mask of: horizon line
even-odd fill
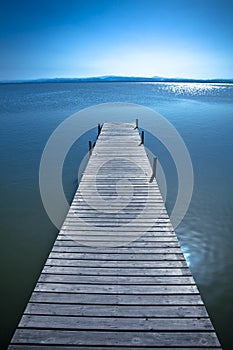
[[[42,82],[65,81],[69,81],[73,80],[80,81],[89,81],[93,80],[114,82],[115,81],[128,81],[132,80],[135,81],[139,80],[141,81],[164,82],[170,82],[168,81],[175,82],[213,82],[233,82],[233,78],[195,78],[173,77],[169,77],[153,76],[149,77],[139,76],[135,76],[113,75],[100,75],[98,76],[72,77],[66,77],[34,78],[7,79],[0,79],[0,83],[19,83]]]

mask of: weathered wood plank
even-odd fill
[[[168,234],[164,234],[164,232],[162,232],[160,236],[158,232],[156,235],[149,235],[151,236],[144,235],[140,236],[140,240],[136,240],[132,242],[127,242],[127,245],[124,246],[127,246],[133,247],[136,245],[142,246],[153,245],[162,242],[168,243],[171,242],[178,242],[178,240],[175,234],[174,233]],[[72,242],[78,244],[78,242],[77,241],[73,239],[69,239],[66,235],[58,235],[57,239],[55,243],[55,244],[59,244],[59,242],[63,242],[61,244],[64,242]],[[99,236],[97,234],[96,238],[97,240]],[[85,236],[84,236],[82,237],[89,238]]]
[[[12,341],[13,344],[22,343],[31,344],[40,343],[44,344],[75,345],[98,346],[111,346],[115,345],[120,346],[153,346],[151,347],[160,346],[170,346],[170,345],[190,348],[188,347],[209,346],[207,347],[220,346],[216,336],[213,332],[148,332],[138,331],[134,333],[132,332],[116,332],[107,331],[109,332],[99,331],[75,331],[53,330],[25,329],[17,329]]]
[[[106,228],[108,227],[92,226],[91,228],[91,225],[85,224],[85,228],[81,227],[78,229],[69,230],[61,228],[58,238],[64,234],[68,235],[70,230],[72,236],[76,232],[77,232],[83,235],[96,233],[96,235],[106,235],[106,231],[109,234],[115,234],[117,231],[117,235],[116,239],[119,235],[123,236],[127,236],[134,235],[135,232],[137,236],[137,239],[146,237],[147,238],[152,238],[160,236],[166,237],[165,236],[175,237],[175,233],[172,227],[160,226],[155,227],[151,227],[151,224],[146,227],[144,227],[148,230],[144,230],[144,232],[139,230],[135,230],[135,227],[131,227],[130,225],[126,225],[129,227],[128,231],[124,230],[120,230],[120,228],[116,229],[109,227],[109,229]]]
[[[128,249],[141,248],[145,248],[143,249],[150,248],[175,248],[180,247],[178,240],[170,239],[166,240],[168,241],[160,240],[162,241],[152,241],[145,242],[147,241],[135,242],[131,243],[128,245],[127,246]],[[69,240],[71,241],[65,240],[57,240],[54,245],[54,248],[59,247],[79,247],[83,249],[84,249],[84,246],[79,244],[74,240]],[[125,248],[126,250],[126,246],[121,248]]]
[[[29,303],[25,311],[25,314],[30,315],[58,315],[79,316],[87,316],[92,317],[96,316],[103,317],[147,317],[162,318],[160,317],[169,318],[208,318],[208,315],[204,306],[205,305],[199,306],[194,305],[185,306],[181,305],[177,306],[171,305],[141,305],[139,299],[139,304],[127,305],[113,305],[83,304],[85,305],[79,304],[79,298],[75,304],[70,304],[54,303],[49,305],[45,303]],[[173,297],[172,303],[176,304]]]
[[[156,228],[160,229],[161,230],[172,232],[173,229],[170,223],[157,223],[155,222],[152,228],[150,224],[151,223],[138,225],[135,221],[134,223],[119,227],[118,228],[115,232],[120,232],[130,234],[130,232],[142,234],[148,230],[152,232],[156,230]],[[83,226],[80,222],[78,225],[75,223],[71,225],[67,223],[62,226],[61,232],[74,231],[80,231],[85,232],[92,231],[96,228],[101,227],[97,225],[99,224],[94,225],[86,223]],[[113,225],[106,224],[106,226],[102,226],[100,230],[98,231],[111,233],[114,229],[114,222]]]
[[[208,318],[164,318],[142,317],[124,317],[120,318],[108,317],[95,317],[77,316],[35,315],[24,315],[21,320],[19,327],[24,328],[40,328],[49,329],[90,330],[102,330],[113,331],[117,329],[119,331],[123,330],[130,331],[137,331],[142,329],[145,331],[193,331],[200,331],[213,330],[213,326]]]
[[[44,283],[38,282],[34,290],[39,291],[51,292],[76,293],[115,294],[196,294],[200,294],[196,286],[197,285],[132,285],[121,285],[119,284],[115,285],[107,284],[103,285],[95,284],[59,283]]]
[[[157,247],[153,248],[149,247],[145,248],[135,248],[129,247],[115,248],[108,248],[106,247],[102,248],[96,247],[98,248],[88,247],[77,247],[73,246],[69,247],[59,246],[54,246],[52,250],[53,253],[78,253],[93,254],[91,253],[98,254],[118,254],[123,256],[123,258],[125,254],[133,254],[137,255],[148,254],[146,255],[165,254],[167,253],[172,254],[177,253],[181,254],[182,252],[180,248],[178,247]]]
[[[116,275],[114,276],[98,275],[98,284],[111,284],[116,285],[120,284],[133,285],[195,285],[193,277],[189,276],[156,276],[153,277],[149,276],[131,276],[129,271],[128,276],[120,276]],[[88,276],[69,274],[63,274],[45,273],[47,274],[42,273],[39,279],[39,283],[65,283],[88,284],[97,284],[97,275],[92,276]]]
[[[45,274],[73,274],[77,276],[91,275],[92,276],[137,276],[149,276],[153,277],[158,276],[191,276],[190,270],[187,268],[156,268],[152,269],[136,268],[119,268],[115,267],[109,268],[103,267],[94,267],[90,268],[86,267],[74,267],[68,266],[70,267],[44,266],[42,273]]]
[[[144,204],[143,206],[139,206],[138,209],[134,208],[135,209],[127,211],[122,211],[120,207],[119,210],[114,206],[114,212],[109,206],[103,207],[102,206],[102,210],[104,210],[104,212],[100,213],[95,209],[88,209],[90,208],[85,209],[83,205],[78,207],[73,207],[75,211],[79,211],[77,213],[78,217],[82,217],[83,215],[85,218],[85,214],[88,214],[88,217],[93,216],[91,217],[96,217],[96,219],[100,218],[102,220],[108,219],[108,217],[111,213],[111,218],[118,219],[126,219],[130,218],[135,219],[135,216],[139,215],[144,208]],[[147,219],[153,219],[153,221],[160,222],[168,222],[169,218],[168,218],[167,214],[162,214],[161,215],[160,210],[156,211],[152,210],[150,213],[149,209],[145,214],[143,212],[143,218],[138,216],[138,220]],[[70,213],[67,217],[67,222],[69,221],[70,222],[75,221],[74,213]]]
[[[150,306],[153,305],[162,306],[172,305],[170,306],[199,305],[203,305],[203,302],[199,294],[160,294],[156,295],[144,294],[140,295],[132,294],[102,294],[94,293],[93,289],[93,294],[77,293],[73,292],[73,294],[68,293],[56,292],[40,292],[34,291],[31,297],[31,302],[42,303],[63,303],[75,305],[79,305],[83,304],[90,305],[101,305],[101,309],[105,305],[111,305],[111,308],[114,309],[119,305],[135,305],[144,307],[146,305]],[[140,315],[140,309],[139,312]]]
[[[169,260],[184,260],[184,257],[182,253],[164,253],[144,254],[126,253],[121,255],[118,253],[106,254],[108,253],[100,253],[98,254],[97,252],[92,254],[86,253],[61,253],[51,252],[49,256],[50,259],[64,259],[87,260],[102,260],[106,261],[111,260],[117,261],[121,260],[132,261],[141,261]]]
[[[125,261],[119,260],[118,261],[112,260],[104,261],[106,260],[79,260],[71,259],[73,260],[65,259],[54,259],[48,258],[44,266],[63,266],[72,267],[70,266],[77,267],[95,267],[112,268],[116,267],[121,268],[139,268],[143,269],[164,268],[172,268],[187,267],[187,263],[184,259],[182,260],[166,260],[140,261],[130,260],[132,261],[124,260]]]
[[[110,239],[109,236],[101,235],[96,235],[92,234],[88,235],[68,234],[63,234],[65,235],[61,235],[57,241],[62,240],[63,242],[66,241],[73,241],[75,246],[91,246],[93,247],[95,243],[98,247],[102,246],[107,248],[107,244],[105,246],[105,243],[110,243]],[[134,241],[132,243],[137,241],[138,237],[134,236],[130,236],[130,238],[127,236],[118,235],[120,236],[114,237],[114,240],[118,243],[117,247],[127,247],[129,244],[130,240]],[[153,242],[150,241],[152,240],[144,240],[145,244],[144,246],[153,247]],[[167,239],[163,241],[168,241],[172,236],[167,237]],[[110,244],[109,245],[109,247],[113,247]]]

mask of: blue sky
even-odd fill
[[[233,78],[233,1],[229,0],[65,0],[42,0],[38,1],[16,0],[0,1],[0,80],[7,79],[25,79],[57,77],[80,77],[104,75],[149,76],[204,78]]]

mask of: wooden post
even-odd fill
[[[155,179],[156,177],[156,172],[157,162],[157,158],[156,156],[153,160],[153,173]]]
[[[89,141],[89,155],[93,154],[92,153],[92,143],[93,142]]]
[[[141,144],[144,144],[144,131],[142,131],[141,138]]]
[[[152,174],[150,180],[150,184],[152,182],[155,177],[156,179],[156,173],[157,161],[157,157],[154,157],[153,162],[152,170]]]
[[[100,123],[98,123],[98,137],[100,135],[101,129]]]
[[[135,129],[138,129],[138,119],[136,119],[136,124]]]

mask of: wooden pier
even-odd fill
[[[123,350],[130,349],[220,349],[221,347],[194,280],[188,267],[167,213],[156,180],[152,176],[152,170],[138,131],[132,123],[104,123],[95,146],[90,152],[90,158],[69,211],[14,335],[8,349],[17,350],[58,349],[62,350],[87,349]]]

